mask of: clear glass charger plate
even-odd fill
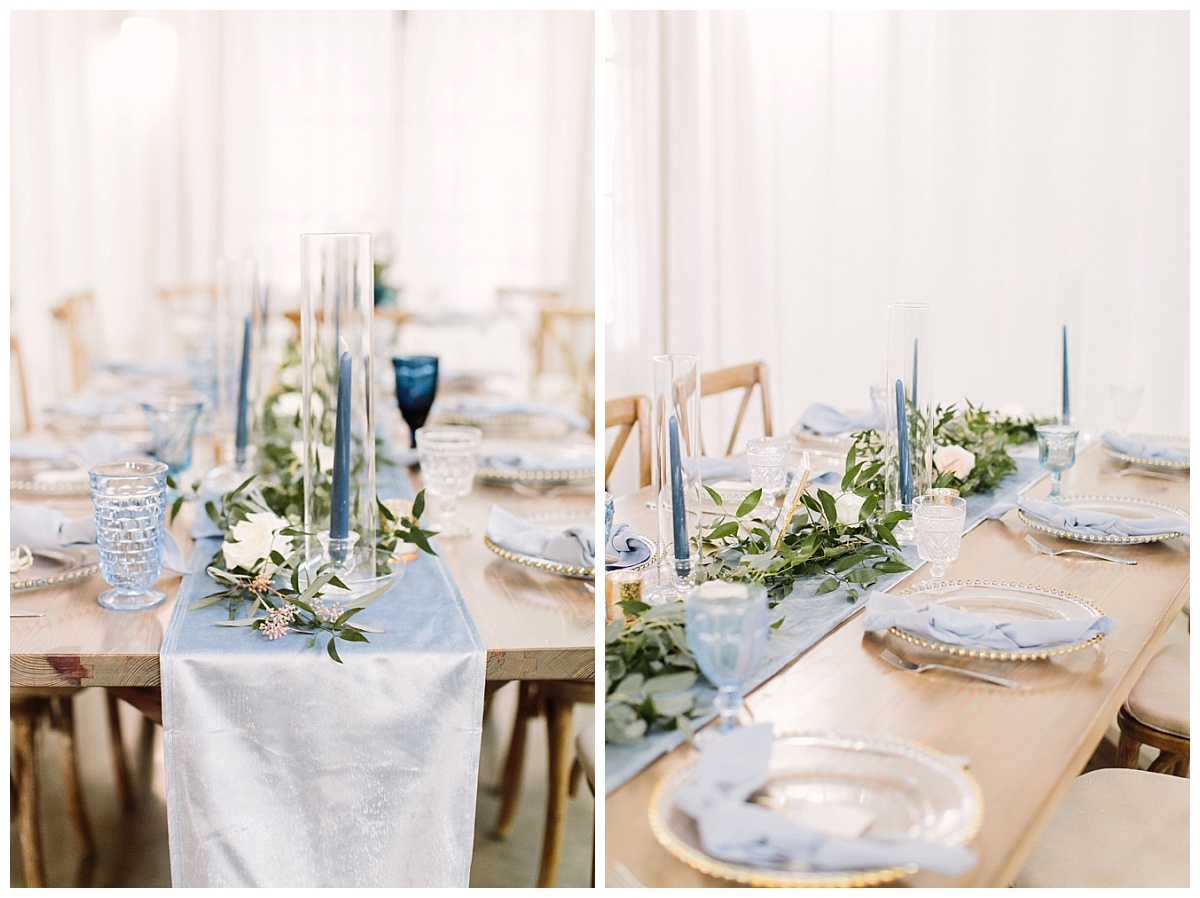
[[[83,468],[65,468],[48,461],[31,459],[13,459],[10,463],[10,492],[47,494],[58,496],[90,496],[90,485],[87,471]]]
[[[1101,451],[1110,458],[1135,466],[1163,471],[1190,472],[1190,461],[1171,461],[1141,457],[1118,452],[1110,447],[1101,440]],[[1190,438],[1185,436],[1130,434],[1131,437],[1145,443],[1161,444],[1177,450],[1190,453]]]
[[[625,567],[610,566],[606,564],[605,569],[605,573],[614,573],[620,571],[641,571],[649,567],[658,560],[658,551],[654,540],[641,534],[636,534],[634,538],[648,547],[650,553],[648,558],[644,561],[638,564]]]
[[[926,579],[894,594],[912,599],[921,595],[929,595],[931,601],[999,623],[1035,620],[1083,620],[1103,616],[1103,611],[1093,603],[1077,595],[1050,587],[991,580],[945,581],[938,585]],[[1097,634],[1084,640],[1012,652],[981,646],[963,646],[942,644],[923,634],[908,632],[893,626],[889,633],[920,647],[953,655],[992,660],[1036,661],[1073,652],[1097,643],[1103,638],[1103,634]]]
[[[55,548],[31,548],[33,559],[32,566],[22,571],[10,574],[10,592],[21,592],[54,586],[91,576],[99,571],[96,549],[78,548],[61,549]]]
[[[1062,496],[1062,504],[1076,509],[1106,513],[1132,519],[1145,519],[1165,517],[1189,518],[1188,514],[1179,508],[1147,500],[1125,497],[1079,495],[1075,496]],[[1136,536],[1092,535],[1058,528],[1027,515],[1023,510],[1018,509],[1018,518],[1025,524],[1033,529],[1065,539],[1082,542],[1104,544],[1127,545],[1151,543],[1181,536],[1179,531],[1166,531]]]
[[[874,817],[863,835],[886,839],[921,839],[951,845],[965,844],[977,833],[983,814],[983,794],[973,777],[951,758],[919,744],[895,739],[823,733],[781,734],[773,741],[767,779],[752,799],[788,817],[801,811],[812,813],[810,805],[849,806],[869,811]],[[704,851],[694,821],[674,805],[674,794],[694,776],[694,758],[660,781],[651,796],[649,810],[651,828],[658,840],[670,853],[694,869],[711,876],[756,886],[799,887],[858,887],[888,883],[917,872],[916,864],[883,868],[834,871],[818,871],[733,863],[714,858]]]
[[[550,559],[512,552],[498,545],[485,533],[483,539],[486,546],[493,552],[505,560],[556,575],[577,579],[592,580],[595,576],[595,567],[573,566]],[[557,527],[564,529],[571,526],[595,524],[594,511],[581,509],[577,511],[552,512],[522,516],[527,522],[549,529]]]
[[[515,454],[527,454],[544,457],[551,451],[559,448],[556,444],[485,445],[480,453],[481,463],[476,470],[476,478],[482,482],[501,485],[518,484],[549,487],[595,480],[594,448],[589,445],[568,446],[553,454],[554,461],[561,462],[561,466],[554,469],[534,468],[506,468],[490,467],[481,462],[489,456],[504,454],[506,449]]]

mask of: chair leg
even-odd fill
[[[1139,765],[1139,755],[1140,743],[1129,736],[1126,732],[1122,731],[1119,738],[1117,750],[1116,766],[1122,768],[1137,769]]]
[[[573,702],[549,694],[544,703],[547,722],[549,763],[545,832],[537,887],[552,887],[557,880],[565,831],[567,797],[570,774],[570,763],[572,736],[572,714]]]
[[[583,770],[582,765],[578,757],[575,757],[571,765],[570,769],[568,793],[572,798],[577,796],[579,789],[579,785],[583,777]]]
[[[531,681],[520,681],[518,703],[509,746],[500,782],[501,803],[494,832],[498,838],[506,838],[511,831],[514,822],[524,768],[524,748],[528,721],[536,715],[538,695],[535,684]]]
[[[17,708],[10,706],[10,716],[15,746],[14,770],[19,798],[19,827],[26,886],[40,888],[46,886],[39,822],[39,804],[37,770],[36,733],[37,722],[40,715],[36,708],[28,705]]]
[[[134,801],[121,727],[118,699],[112,692],[105,690],[107,709],[109,737],[119,805],[124,811],[132,808]]]
[[[55,728],[64,736],[66,744],[62,756],[62,772],[68,812],[77,840],[82,858],[91,858],[94,854],[94,845],[87,817],[79,771],[77,744],[75,740],[72,698],[51,700]]]

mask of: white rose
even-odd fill
[[[961,447],[954,445],[948,445],[938,448],[933,455],[933,462],[938,471],[943,473],[948,472],[961,480],[965,479],[974,468],[976,459],[973,453]]]
[[[383,505],[395,516],[397,522],[411,516],[412,512],[413,504],[411,500],[399,498],[388,499],[383,501]]]
[[[302,386],[302,373],[299,365],[292,365],[281,369],[279,376],[279,381],[282,385],[298,389]]]
[[[332,470],[334,455],[334,448],[323,444],[318,444],[316,450],[318,467],[322,471],[328,472]],[[291,449],[296,458],[303,462],[305,455],[305,445],[303,441],[295,441],[291,443]]]
[[[288,520],[268,512],[250,513],[245,520],[230,527],[229,538],[222,545],[225,561],[229,566],[241,568],[247,571],[256,571],[274,550],[287,557],[292,547],[292,538],[278,533],[289,526]]]
[[[298,392],[287,392],[278,395],[275,401],[275,413],[277,417],[292,419],[299,415],[302,405],[302,394]]]
[[[838,522],[844,524],[859,522],[861,509],[866,499],[852,492],[845,492],[836,499],[835,508]]]

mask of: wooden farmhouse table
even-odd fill
[[[1117,621],[1115,630],[1096,646],[1046,661],[1016,662],[956,659],[951,662],[1019,680],[1025,688],[1017,691],[939,672],[916,674],[895,669],[879,657],[885,647],[912,658],[919,651],[889,635],[866,634],[858,612],[746,698],[755,721],[773,723],[776,731],[830,731],[907,740],[969,759],[968,770],[982,788],[984,803],[981,827],[969,845],[978,853],[978,865],[956,878],[919,871],[898,884],[919,887],[1009,887],[1075,777],[1081,773],[1169,625],[1188,600],[1190,544],[1186,537],[1146,545],[1090,546],[1037,533],[1038,540],[1054,547],[1092,548],[1139,561],[1129,566],[1068,556],[1052,557],[1035,552],[1023,539],[1030,531],[1012,510],[998,520],[985,521],[964,536],[959,558],[947,566],[947,580],[990,579],[1054,587],[1089,599]],[[647,808],[656,783],[692,756],[686,743],[653,763],[606,797],[606,865],[652,888],[732,885],[695,871],[659,845],[651,831]],[[1064,494],[1142,497],[1188,510],[1190,482],[1116,475],[1097,446],[1091,447],[1063,477]],[[642,490],[617,501],[617,518],[641,532],[655,533],[654,513],[645,507],[651,491]],[[1032,497],[1043,497],[1050,484],[1044,478],[1028,490]],[[924,567],[910,574],[908,581],[928,578]]]

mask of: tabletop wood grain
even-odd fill
[[[1117,621],[1116,629],[1095,648],[1040,662],[972,662],[976,668],[1019,680],[1025,686],[1019,692],[940,673],[913,674],[895,669],[878,657],[885,646],[906,657],[939,659],[895,638],[864,633],[857,614],[748,696],[747,705],[757,722],[772,721],[777,731],[828,731],[903,738],[969,758],[969,769],[982,788],[985,804],[981,829],[970,845],[979,853],[979,865],[954,879],[922,871],[900,883],[909,886],[1008,887],[1072,781],[1083,769],[1126,696],[1154,652],[1159,639],[1188,599],[1190,544],[1187,538],[1140,546],[1104,546],[1103,552],[1138,559],[1138,565],[1126,566],[1068,556],[1050,557],[1035,553],[1023,540],[1028,530],[1012,510],[1000,520],[985,522],[964,537],[960,557],[947,567],[947,579],[997,579],[1055,587],[1090,599]],[[660,846],[651,832],[646,811],[651,792],[661,777],[688,759],[693,750],[682,745],[608,796],[606,803],[606,863],[619,863],[646,886],[705,887],[729,885],[690,869]],[[1065,493],[1146,498],[1188,510],[1190,484],[1135,476],[1115,477],[1095,446],[1062,478]],[[654,527],[646,490],[618,502],[618,519],[645,527]],[[1053,547],[1088,547],[1038,533],[1038,539]],[[1043,479],[1029,493],[1043,496],[1049,484]],[[927,577],[924,567],[909,576],[913,580]]]
[[[473,529],[471,537],[435,540],[435,547],[445,560],[470,609],[487,651],[487,679],[492,682],[519,679],[590,679],[594,678],[596,599],[584,582],[534,570],[500,558],[486,547],[482,538],[491,505],[498,503],[519,515],[580,511],[594,519],[595,484],[590,482],[546,496],[522,496],[510,487],[477,484],[471,495],[460,502],[460,513]],[[43,611],[41,618],[10,618],[10,684],[14,686],[155,686],[159,684],[158,655],[181,577],[167,573],[158,583],[169,595],[157,608],[136,612],[118,612],[100,607],[95,598],[107,585],[98,574],[67,585],[10,594],[11,611]],[[187,552],[195,507],[189,502],[172,528]],[[89,499],[55,499],[52,503],[74,517],[92,513]],[[48,501],[46,495],[12,493],[10,501]],[[407,438],[398,422],[396,438]],[[414,486],[421,486],[413,468]],[[587,440],[586,434],[570,439]]]

